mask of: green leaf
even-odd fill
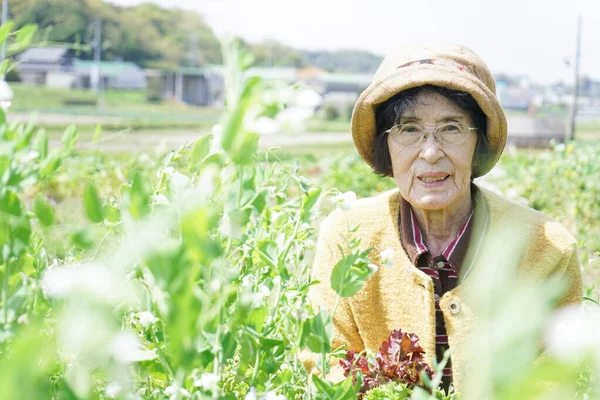
[[[15,193],[9,191],[0,196],[0,249],[6,245],[10,255],[17,257],[21,255],[26,249],[30,242],[31,230],[30,222],[25,208],[22,202]]]
[[[75,125],[74,124],[70,124],[66,129],[62,137],[62,142],[67,150],[67,151],[71,151],[74,147],[78,138],[77,129]]]
[[[331,351],[331,342],[333,334],[333,327],[330,315],[326,310],[322,309],[318,314],[306,320],[303,326],[301,341],[301,348],[307,348],[316,353],[327,353]]]
[[[335,394],[335,390],[333,387],[331,382],[322,379],[317,375],[312,374],[312,381],[316,388],[319,394],[318,398],[335,399],[334,394]]]
[[[236,335],[229,331],[224,336],[221,341],[222,351],[223,363],[230,359],[235,355],[237,344]]]
[[[221,145],[226,152],[230,153],[243,130],[243,121],[250,106],[254,103],[260,87],[260,78],[256,77],[252,77],[245,81],[243,90],[236,108],[227,115],[223,130],[223,135]]]
[[[258,148],[258,142],[259,138],[258,134],[254,133],[250,133],[244,132],[243,138],[240,142],[233,146],[232,152],[232,158],[235,163],[239,165],[245,165],[251,163],[255,158]]]
[[[210,143],[212,139],[212,135],[208,134],[203,136],[195,141],[193,146],[192,151],[189,157],[189,169],[191,170],[197,167],[201,163],[202,163],[210,151]]]
[[[6,75],[14,66],[11,59],[6,59],[0,63],[0,76],[6,76]]]
[[[255,196],[253,202],[252,200],[252,205],[254,208],[259,214],[262,213],[265,208],[267,203],[266,199],[268,195],[268,190],[264,189],[261,191]]]
[[[1,107],[0,110],[0,125],[2,125],[6,123],[6,115],[3,109]]]
[[[14,25],[13,21],[7,21],[6,23],[1,26],[0,27],[0,45],[5,42],[11,33]]]
[[[251,327],[257,331],[260,332],[268,314],[268,310],[266,306],[261,306],[250,311],[245,322],[246,325]]]
[[[97,124],[94,131],[92,139],[92,143],[96,143],[99,141],[102,131],[102,126],[99,124]]]
[[[334,398],[337,400],[353,400],[357,398],[357,394],[353,386],[351,379],[347,379],[334,385],[333,388],[335,389]]]
[[[413,389],[412,394],[410,398],[412,400],[426,400],[435,399],[435,396],[430,394],[426,391],[420,387],[419,388],[418,386]]]
[[[40,169],[40,178],[48,178],[53,175],[62,163],[62,157],[60,153],[59,153],[57,149],[54,149],[50,152],[49,156],[45,159],[43,164]]]
[[[290,369],[285,369],[276,375],[276,376],[274,381],[277,386],[280,386],[287,383],[291,381],[293,374],[292,370]]]
[[[54,220],[54,210],[50,203],[46,201],[44,197],[38,195],[34,201],[34,213],[38,218],[42,226],[47,227],[53,224]]]
[[[362,253],[353,253],[342,258],[333,268],[331,276],[331,287],[342,297],[352,297],[363,287],[365,283],[376,271],[369,266],[369,260],[365,257],[372,251],[369,249]]]
[[[137,219],[144,217],[150,212],[150,192],[151,190],[150,185],[138,171],[135,171],[132,178],[131,186],[125,189],[127,196],[127,200],[125,203],[130,214]]]
[[[18,150],[24,149],[28,147],[35,132],[33,124],[30,123],[26,126],[21,125],[18,134],[18,141],[15,148]]]
[[[37,25],[33,24],[28,24],[20,28],[16,33],[14,43],[8,46],[6,51],[10,55],[16,52],[22,51],[27,48],[31,44],[36,33],[38,29]]]
[[[315,187],[311,187],[306,194],[306,198],[303,204],[302,211],[302,222],[309,222],[312,208],[313,208],[319,199],[323,189]]]
[[[46,133],[45,129],[40,129],[35,137],[33,142],[32,147],[39,155],[40,160],[46,160],[48,153],[48,137]]]
[[[120,221],[120,209],[116,207],[111,205],[107,205],[104,210],[105,212],[105,219],[111,222],[116,223]]]
[[[90,230],[86,228],[82,228],[77,230],[72,233],[71,238],[72,243],[78,248],[83,249],[87,249],[91,248],[94,243],[94,236]]]
[[[95,223],[101,223],[104,219],[104,209],[101,201],[97,191],[95,187],[92,183],[88,183],[84,191],[84,201],[85,211],[87,216],[91,221]]]

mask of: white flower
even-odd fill
[[[580,357],[592,351],[600,358],[600,342],[597,335],[600,330],[600,307],[593,305],[582,304],[584,305],[572,305],[564,307],[557,311],[550,326],[546,334],[546,338],[549,353],[559,358],[571,361],[575,361]]]
[[[241,281],[241,285],[244,287],[250,288],[253,287],[256,282],[256,277],[253,275],[244,275]]]
[[[112,355],[117,360],[123,363],[129,363],[141,361],[151,360],[157,357],[156,352],[145,349],[139,341],[137,337],[128,332],[121,332],[114,337],[110,345]]]
[[[190,398],[191,394],[185,389],[176,384],[171,385],[166,388],[165,389],[165,394],[169,395],[170,400],[171,399],[175,399],[179,397],[180,396],[186,398]]]
[[[394,265],[393,255],[394,253],[393,249],[389,248],[387,248],[380,253],[381,262],[383,266],[388,267],[393,267]]]
[[[163,205],[167,205],[170,203],[167,197],[163,194],[157,194],[151,196],[153,203],[157,205],[161,204]]]
[[[305,125],[306,121],[314,115],[314,111],[310,108],[300,107],[291,107],[282,111],[276,116],[276,120],[280,123],[283,130],[287,133],[299,133],[305,131]]]
[[[111,301],[120,301],[128,299],[133,300],[132,294],[121,276],[103,265],[90,263],[88,264],[80,264],[66,265],[49,269],[44,275],[41,284],[51,297],[60,298],[64,298],[76,294],[82,294],[99,299],[103,299]]]
[[[261,297],[269,297],[271,293],[270,289],[266,286],[264,285],[260,285],[259,288],[259,293]]]
[[[199,193],[199,200],[205,200],[211,197],[215,191],[217,182],[219,178],[220,170],[215,166],[210,166],[212,167],[204,168],[201,172],[197,182],[196,188]]]
[[[245,398],[245,400],[257,400],[256,391],[257,390],[253,387],[251,387],[247,394]]]
[[[209,284],[209,288],[212,293],[219,293],[222,287],[221,282],[217,279],[213,279]]]
[[[194,386],[199,387],[210,390],[214,390],[220,379],[221,378],[217,375],[212,373],[203,373],[199,379],[198,379],[194,382]]]
[[[106,386],[105,391],[106,397],[113,398],[120,394],[122,390],[122,387],[118,382],[112,381]]]
[[[286,397],[283,395],[278,395],[273,391],[268,391],[263,395],[262,400],[286,400]]]
[[[323,98],[318,92],[313,89],[309,88],[302,88],[297,90],[295,94],[294,101],[295,105],[305,108],[314,108],[319,106],[323,104]]]
[[[349,191],[334,197],[333,196],[332,200],[336,206],[337,206],[343,210],[346,211],[352,208],[352,207],[356,201],[356,193],[352,191]]]
[[[222,218],[220,223],[219,230],[223,235],[233,237],[231,238],[237,239],[241,238],[242,229],[241,224],[233,223],[227,213],[225,213]]]
[[[368,267],[372,274],[376,273],[378,271],[379,267],[376,265],[371,263],[367,265],[369,266]]]
[[[212,128],[211,132],[213,136],[213,140],[210,141],[211,146],[210,147],[210,152],[212,153],[217,152],[221,150],[221,142],[223,134],[223,126],[220,124],[215,124]]]
[[[19,160],[22,163],[28,163],[38,158],[39,154],[38,152],[34,151],[30,151],[20,155]]]
[[[257,118],[254,122],[253,126],[253,130],[257,133],[261,135],[273,135],[279,133],[281,130],[281,123],[271,118],[264,116],[262,116]]]
[[[177,171],[174,171],[169,177],[169,182],[172,187],[177,191],[182,191],[187,187],[188,187],[190,182],[190,178],[183,174]]]
[[[151,325],[155,324],[158,320],[152,313],[148,311],[147,311],[136,313],[141,325],[145,328],[147,328]]]

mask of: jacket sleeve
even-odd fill
[[[339,296],[331,287],[330,278],[334,266],[342,258],[336,243],[343,243],[343,233],[336,229],[336,225],[332,215],[322,222],[316,247],[313,268],[313,276],[320,282],[309,292],[309,299],[315,314],[322,307],[332,313]],[[343,344],[347,350],[362,351],[365,347],[354,318],[348,299],[342,297],[333,316],[333,324],[334,330],[331,348],[335,349]],[[304,350],[301,354],[302,362],[307,370],[312,373],[316,373],[315,363],[317,355]],[[334,381],[344,379],[341,368],[336,361],[327,379]]]
[[[565,290],[562,295],[557,304],[557,307],[561,307],[570,304],[582,303],[583,293],[583,286],[581,272],[576,243],[573,243],[565,253],[561,261],[560,265],[558,265],[557,272],[561,274],[563,279],[566,284]]]

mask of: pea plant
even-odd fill
[[[277,97],[267,96],[267,84],[255,78],[244,79],[241,71],[252,63],[251,57],[225,45],[224,57],[227,67],[227,103],[220,123],[212,132],[174,150],[123,166],[79,152],[77,127],[71,126],[63,133],[61,147],[50,147],[47,133],[32,124],[10,124],[0,112],[0,220],[1,278],[0,315],[0,393],[6,399],[342,399],[367,398],[453,399],[456,395],[438,390],[443,364],[427,366],[416,338],[409,332],[393,331],[376,355],[368,351],[356,354],[332,347],[334,310],[315,309],[309,299],[309,290],[318,283],[311,274],[312,255],[322,211],[339,199],[353,198],[329,185],[335,178],[315,183],[302,176],[298,163],[280,160],[274,150],[258,156],[257,119],[274,118],[285,106]],[[552,336],[555,352],[535,369],[528,369],[528,359],[517,360],[505,357],[517,343],[527,356],[538,331],[518,329],[514,322],[515,304],[510,303],[488,316],[489,327],[510,327],[491,353],[501,367],[484,370],[470,398],[517,398],[550,393],[538,390],[540,378],[556,379],[562,397],[593,398],[599,392],[595,376],[599,355],[592,339],[584,336],[573,349]],[[328,283],[341,298],[354,296],[378,269],[370,250],[363,247],[352,226]],[[593,332],[598,320],[593,307],[583,316],[574,312],[561,316],[556,325],[581,326],[577,333]],[[527,318],[533,320],[552,293],[535,292]],[[344,367],[347,378],[338,382],[328,379],[332,364]],[[360,178],[367,191],[384,189],[366,171]],[[594,356],[569,361],[560,356],[578,352]],[[306,352],[316,360],[316,371],[304,367]],[[499,287],[485,293],[501,296]],[[72,217],[80,211],[85,221]],[[484,300],[499,304],[495,297]]]

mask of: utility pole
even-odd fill
[[[94,63],[91,75],[90,77],[93,90],[97,93],[98,97],[98,108],[104,108],[103,85],[101,71],[100,64],[101,66],[101,48],[102,44],[101,33],[102,24],[100,19],[96,18],[94,25]]]
[[[7,22],[8,18],[8,0],[3,0],[2,7],[2,12],[1,21],[3,27]],[[5,40],[2,44],[0,51],[0,63],[1,63],[5,60],[6,56],[6,42]],[[3,82],[5,78],[4,74],[3,73],[0,78]]]
[[[93,42],[94,52],[94,62],[90,78],[91,82],[90,82],[93,90],[98,93],[100,91],[101,83],[100,67],[101,55],[101,21],[97,18],[94,23],[94,38]]]
[[[575,61],[575,70],[573,98],[573,102],[570,125],[570,135],[569,139],[574,141],[575,137],[576,116],[578,109],[579,85],[580,52],[581,38],[581,30],[582,20],[581,15],[578,15],[577,26],[576,50]]]

